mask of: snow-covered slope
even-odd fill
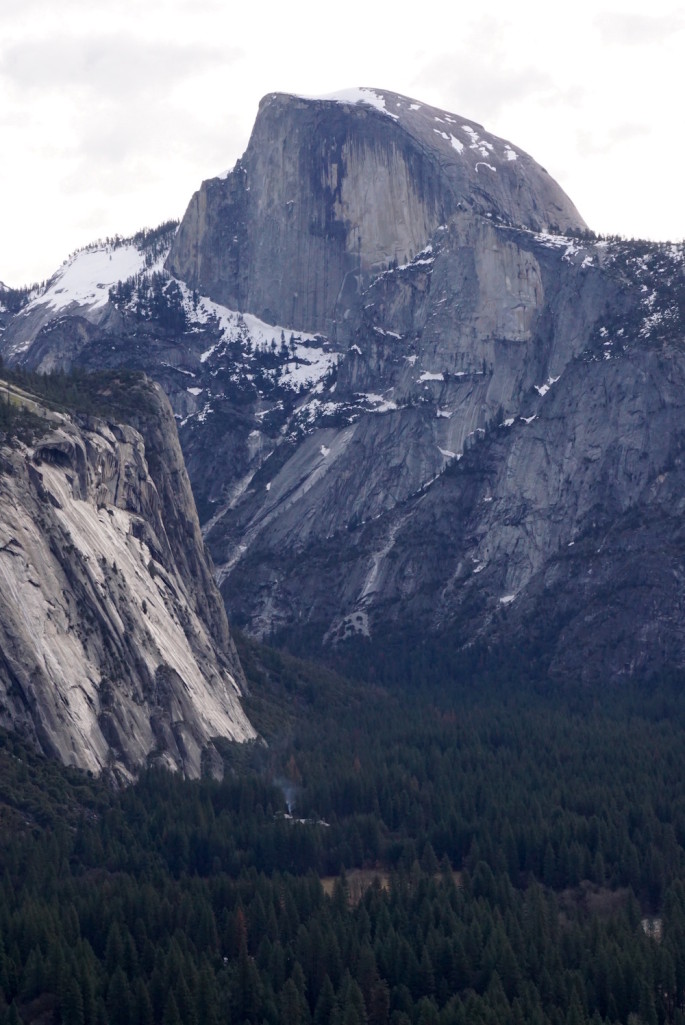
[[[118,282],[159,271],[168,253],[176,226],[175,222],[169,222],[153,230],[143,230],[130,239],[117,238],[95,243],[73,253],[44,285],[33,288],[22,308],[12,321],[9,332],[3,341],[8,358],[15,359],[27,350],[41,329],[60,315],[80,315],[96,325],[101,320],[107,306],[110,291]]]
[[[217,375],[217,363],[225,371],[227,350],[233,351],[234,378],[241,374],[251,379],[262,374],[280,387],[294,392],[315,387],[332,373],[340,357],[324,337],[306,332],[293,332],[279,324],[268,323],[253,315],[234,310],[192,290],[163,268],[176,228],[170,224],[132,238],[96,243],[72,254],[44,286],[33,290],[19,313],[11,321],[2,341],[3,355],[10,362],[25,362],[44,371],[68,364],[71,356],[63,350],[61,360],[42,363],[30,354],[37,337],[64,318],[79,318],[95,327],[112,322],[115,313],[142,321],[156,321],[160,305],[176,303],[182,327],[195,337],[207,336],[212,342],[198,355],[208,374]],[[197,397],[205,390],[194,383],[188,385],[188,393]],[[83,329],[81,341],[87,347],[93,334]]]
[[[50,280],[45,290],[26,307],[27,315],[38,306],[47,305],[54,311],[68,310],[74,305],[96,310],[107,304],[109,288],[118,281],[123,281],[146,270],[145,255],[133,242],[118,245],[105,244],[88,248],[73,254]]]

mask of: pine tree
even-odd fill
[[[165,1002],[164,1011],[162,1019],[162,1025],[183,1025],[173,991],[169,991]]]
[[[133,1017],[134,1010],[128,981],[122,968],[118,966],[111,977],[107,988],[106,1005],[109,1025],[129,1025]]]
[[[85,1025],[84,1004],[81,988],[76,978],[72,974],[66,983],[60,1005],[60,1010],[62,1025]]]
[[[146,985],[142,977],[136,980],[134,997],[135,1003],[135,1025],[154,1025],[154,1014],[151,999]]]
[[[279,995],[279,1022],[283,1025],[303,1025],[304,1019],[304,1010],[299,992],[292,978],[289,978],[284,985]]]

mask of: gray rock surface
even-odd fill
[[[371,278],[394,264],[405,264],[421,250],[438,226],[445,223],[461,208],[536,230],[575,230],[586,226],[574,206],[548,174],[526,154],[471,121],[385,90],[359,89],[335,99],[309,99],[275,93],[263,98],[247,151],[227,178],[207,180],[192,198],[167,261],[169,271],[200,292],[225,305],[293,329],[335,335]]]
[[[683,664],[685,641],[678,610],[682,607],[683,551],[673,497],[684,493],[681,466],[684,357],[682,343],[683,247],[583,241],[523,231],[479,219],[457,218],[433,239],[432,248],[407,267],[384,273],[366,291],[353,342],[339,366],[334,392],[310,397],[311,429],[281,464],[266,462],[235,504],[213,520],[206,534],[231,613],[258,633],[319,636],[333,643],[356,633],[382,637],[390,629],[435,633],[457,630],[465,643],[477,637],[498,641],[544,633],[555,672],[602,680]],[[669,542],[661,552],[654,536],[670,536]]]
[[[0,721],[68,764],[129,779],[149,761],[159,761],[195,777],[221,761],[211,743],[216,736],[242,741],[256,736],[240,705],[242,674],[208,563],[171,412],[159,386],[139,384],[126,399],[136,411],[137,428],[108,419],[52,415],[34,441],[5,440],[0,449]]]

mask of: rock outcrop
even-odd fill
[[[108,418],[51,413],[31,404],[40,416],[35,439],[5,438],[0,449],[0,720],[67,764],[129,778],[150,761],[160,761],[193,776],[220,770],[221,760],[211,741],[218,736],[241,741],[256,736],[240,705],[242,673],[228,630],[223,605],[213,582],[170,408],[159,387],[142,381],[123,385],[111,380],[101,396],[103,408],[115,406],[114,394],[126,392],[124,401],[137,427]]]
[[[342,321],[349,316],[366,284],[381,271],[413,259],[437,228],[461,209],[538,231],[579,229],[585,226],[574,206],[548,174],[526,154],[471,121],[387,91],[360,89],[328,99],[314,100],[276,93],[264,97],[246,153],[229,175],[204,182],[191,201],[166,263],[170,272],[215,301],[288,328],[326,334],[334,339]]]

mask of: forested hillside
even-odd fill
[[[127,790],[115,794],[93,779],[39,759],[7,736],[0,750],[2,882],[0,893],[2,1022],[60,1022],[64,1025],[219,1025],[224,1022],[407,1025],[486,1023],[682,1022],[685,997],[685,790],[682,778],[682,698],[677,680],[654,685],[650,692],[613,693],[592,704],[529,687],[512,698],[494,684],[446,691],[426,686],[421,694],[345,682],[333,673],[243,641],[240,652],[253,691],[248,710],[269,744],[225,748],[227,775],[222,783],[151,772]]]

